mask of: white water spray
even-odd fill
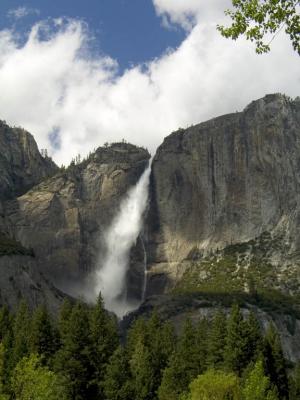
[[[143,219],[143,215],[147,205],[148,199],[148,191],[151,166],[151,162],[142,175],[137,183],[127,194],[125,198],[122,202],[119,211],[105,235],[106,256],[96,271],[94,284],[95,298],[101,292],[107,309],[114,312],[120,317],[136,308],[139,305],[130,303],[126,300],[126,276],[129,266],[130,251],[137,239],[142,227]]]

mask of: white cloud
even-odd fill
[[[12,31],[0,32],[0,117],[10,123],[23,126],[34,134],[41,148],[47,147],[58,163],[66,163],[79,152],[83,155],[102,144],[124,138],[133,143],[146,146],[153,152],[167,134],[179,127],[184,127],[224,113],[240,110],[252,100],[272,92],[283,92],[294,97],[300,93],[299,59],[284,35],[279,35],[272,44],[272,53],[257,57],[251,43],[241,40],[234,42],[222,38],[216,30],[213,20],[213,11],[210,6],[200,8],[207,17],[207,22],[196,23],[178,49],[170,51],[158,59],[148,64],[147,68],[136,66],[118,75],[116,61],[106,56],[91,57],[88,50],[89,35],[84,25],[77,21],[66,21],[60,24],[54,23],[56,31],[52,33],[45,23],[34,26],[25,44],[19,46]],[[49,136],[56,139],[52,151]],[[164,0],[156,0],[156,4],[162,4]]]
[[[230,8],[231,2],[230,0],[208,0],[210,1],[200,0],[153,0],[153,1],[157,14],[162,17],[163,23],[166,27],[172,24],[180,24],[184,29],[189,30],[198,23],[201,22],[206,24],[212,21],[215,23],[224,19],[224,11],[226,8]]]
[[[14,9],[10,9],[7,14],[8,17],[14,19],[18,20],[25,17],[29,15],[35,14],[37,15],[40,13],[38,9],[30,8],[28,8],[24,6],[21,6]]]

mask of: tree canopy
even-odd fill
[[[300,55],[300,29],[299,0],[232,0],[233,10],[225,10],[225,14],[231,18],[232,22],[231,26],[227,27],[218,25],[218,29],[224,37],[236,40],[240,35],[245,36],[247,40],[255,42],[256,48],[256,52],[260,54],[265,53],[270,51],[270,44],[279,32],[284,29],[290,40],[295,51]]]
[[[276,326],[271,325],[264,334],[254,314],[235,304],[230,311],[226,309],[198,319],[188,319],[176,328],[171,321],[167,321],[157,312],[136,319],[128,330],[127,334],[119,337],[119,330],[114,316],[105,311],[102,299],[100,295],[95,306],[66,301],[62,306],[58,320],[52,318],[43,305],[32,312],[23,301],[16,312],[12,313],[5,307],[0,308],[0,400],[153,400],[192,400],[196,399],[223,400],[261,400],[294,400],[299,399],[300,387],[300,367],[296,368],[292,374],[287,374],[289,364],[285,360]]]

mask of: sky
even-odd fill
[[[33,0],[20,2],[16,0],[0,0],[0,117],[13,126],[22,126],[33,134],[40,148],[47,148],[49,153],[58,164],[68,164],[79,152],[82,156],[105,143],[124,139],[135,144],[146,146],[153,154],[165,136],[180,127],[186,127],[225,113],[240,111],[250,102],[268,93],[281,92],[293,97],[300,95],[300,60],[283,31],[273,40],[270,54],[256,55],[253,44],[243,39],[233,41],[222,38],[216,29],[216,24],[228,22],[223,11],[232,4],[229,0],[55,0]]]

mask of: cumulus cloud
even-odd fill
[[[69,20],[39,23],[33,26],[27,40],[20,46],[13,31],[0,31],[0,117],[11,124],[23,126],[34,134],[41,148],[46,148],[58,163],[67,163],[78,153],[85,154],[104,143],[125,139],[135,144],[147,146],[153,153],[164,137],[173,130],[193,124],[224,113],[240,110],[252,100],[273,92],[283,92],[293,97],[300,93],[299,59],[284,35],[278,35],[272,46],[272,53],[257,57],[251,43],[241,40],[234,42],[222,38],[216,30],[213,5],[221,2],[214,0],[207,2],[154,0],[158,13],[165,13],[175,21],[174,15],[194,15],[194,24],[178,49],[170,50],[161,57],[142,66],[134,66],[119,75],[117,62],[106,55],[92,55],[89,49],[90,36],[86,26],[79,21]],[[172,12],[171,5],[180,4],[190,4],[191,8],[183,8]],[[194,10],[193,6],[200,3],[201,7]],[[215,17],[219,12],[219,7],[215,7]]]
[[[165,26],[169,27],[173,24],[178,24],[187,30],[192,29],[197,23],[201,22],[206,24],[212,21],[215,23],[217,20],[221,21],[224,17],[224,11],[226,8],[230,8],[231,2],[230,0],[212,0],[208,1],[194,0],[153,0],[154,6],[158,15],[162,17],[163,23]]]
[[[10,9],[7,14],[8,17],[14,19],[18,20],[30,15],[34,14],[37,15],[40,13],[38,9],[25,7],[26,6],[21,6],[14,9]]]

